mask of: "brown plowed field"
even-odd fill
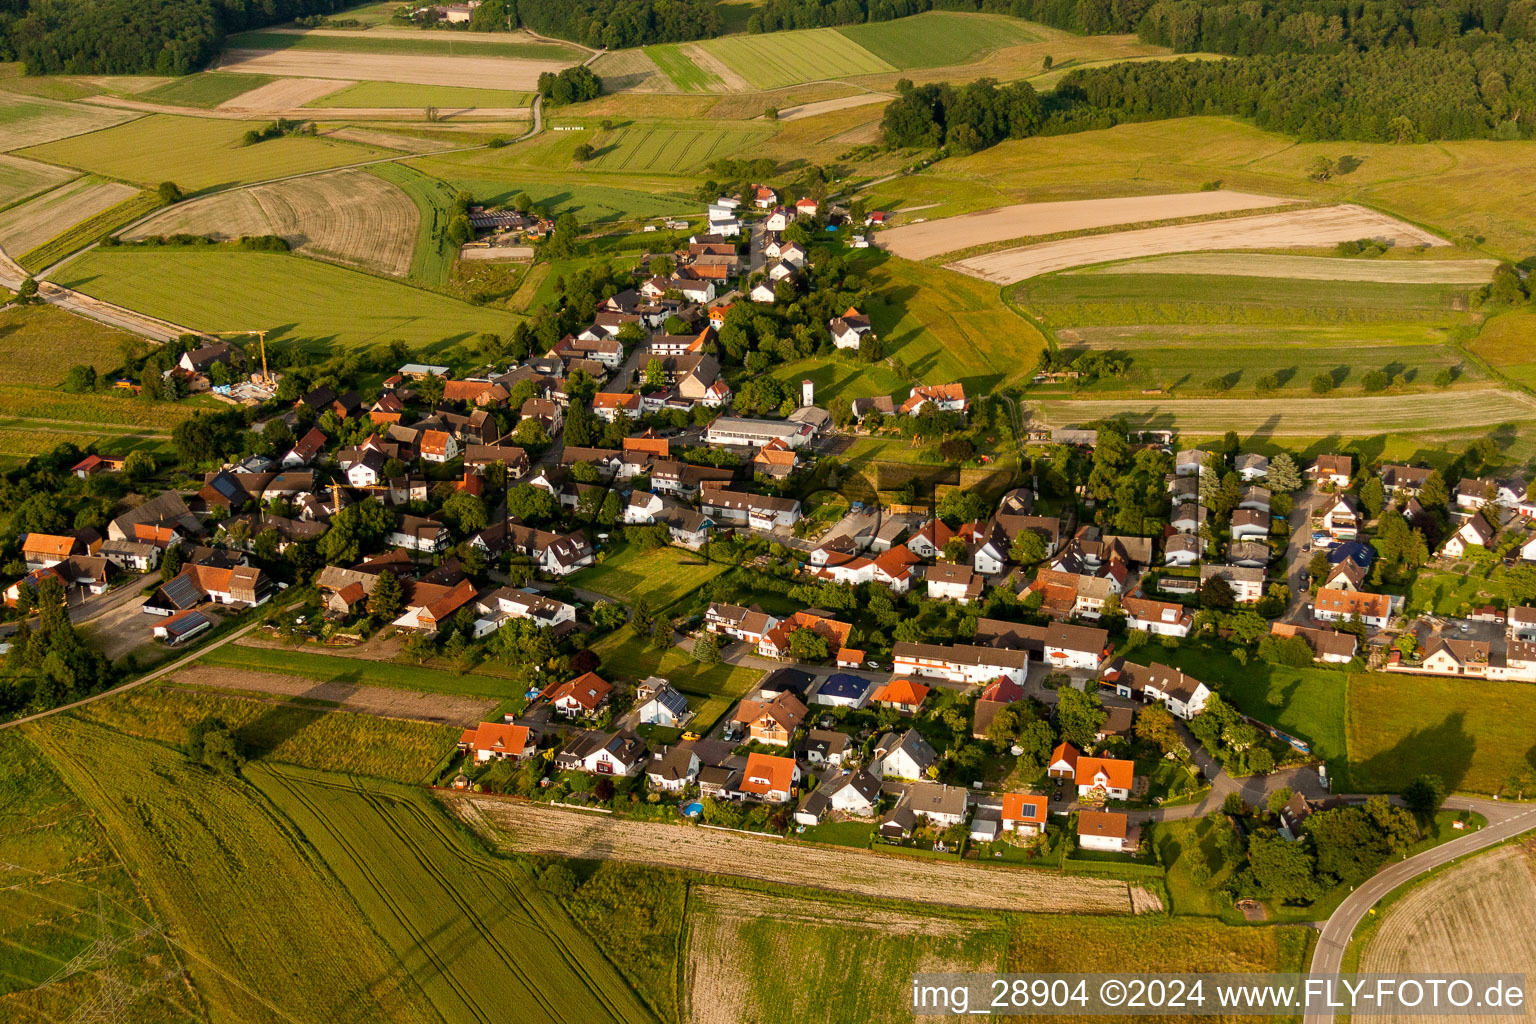
[[[808,844],[687,825],[637,821],[505,799],[452,794],[444,798],[454,812],[518,852],[626,861],[759,879],[776,883],[809,886],[879,898],[999,910],[1069,913],[1131,913],[1130,885],[1123,881],[1066,877],[1043,871],[981,866],[962,862],[917,860],[856,849]]]
[[[216,108],[223,111],[254,111],[283,110],[302,107],[306,104],[355,83],[349,81],[319,78],[292,78],[278,80],[258,87],[224,102]]]
[[[495,701],[467,696],[432,693],[331,681],[320,681],[276,673],[209,666],[194,666],[176,673],[171,679],[177,684],[208,687],[284,697],[297,697],[337,703],[347,710],[382,717],[405,719],[462,727],[471,726],[481,721],[496,705]]]

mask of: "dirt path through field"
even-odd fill
[[[793,121],[839,110],[888,102],[892,98],[889,94],[876,92],[813,102],[785,108],[779,111],[778,121]]]
[[[278,80],[258,87],[218,105],[217,110],[247,112],[297,108],[355,83],[340,79],[292,78]]]
[[[1344,205],[1079,237],[1002,250],[948,264],[949,269],[1003,285],[1058,270],[1137,257],[1203,250],[1244,249],[1272,249],[1323,246],[1364,238],[1382,239],[1397,245],[1445,245],[1445,241],[1401,220],[1356,205]]]
[[[1272,254],[1188,253],[1068,272],[1074,276],[1141,274],[1192,274],[1389,283],[1485,284],[1499,263],[1493,260],[1446,260],[1358,259]]]
[[[1041,236],[1127,224],[1135,224],[1285,205],[1293,200],[1222,190],[1218,191],[1020,204],[897,227],[880,233],[881,246],[904,259],[920,260],[981,245],[1034,236]]]
[[[266,74],[277,76],[462,86],[470,83],[478,88],[530,92],[536,90],[538,77],[543,72],[557,72],[569,66],[570,62],[475,56],[393,55],[307,50],[263,51],[249,50],[230,50],[225,53],[217,69],[225,72]]]
[[[592,859],[608,859],[727,874],[883,898],[987,909],[1068,913],[1131,913],[1130,885],[1122,881],[1066,877],[1045,871],[1003,868],[948,861],[922,861],[856,849],[808,844],[687,825],[627,820],[505,799],[444,793],[446,805],[465,820],[516,851]]]
[[[104,95],[85,98],[82,102],[105,106],[119,107],[138,112],[245,121],[282,118],[310,121],[317,120],[332,122],[353,119],[386,120],[427,124],[423,119],[422,109],[390,107],[322,108],[306,107],[210,109],[151,103],[122,97]],[[437,115],[441,120],[470,116],[476,118],[525,120],[531,116],[531,107],[512,107],[508,108],[479,108],[439,109]],[[513,126],[497,123],[494,130],[505,131]],[[481,125],[470,125],[465,130],[482,130]],[[444,128],[441,124],[433,123],[431,127]],[[394,148],[405,148],[397,143]]]
[[[243,691],[260,694],[302,698],[339,704],[346,710],[381,717],[404,719],[469,728],[480,721],[496,706],[496,701],[465,696],[422,692],[331,681],[317,681],[298,676],[235,668],[195,665],[174,674],[171,681],[182,685]]]

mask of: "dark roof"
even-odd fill
[[[837,673],[828,677],[817,691],[818,695],[825,694],[832,696],[852,698],[862,696],[869,686],[869,681],[857,676],[846,673]]]

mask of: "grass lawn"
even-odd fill
[[[1467,349],[1513,379],[1528,386],[1536,387],[1536,351],[1530,342],[1536,335],[1536,311],[1513,310],[1490,318],[1483,326],[1477,337],[1467,344]]]
[[[476,307],[436,294],[298,256],[206,249],[135,250],[93,250],[68,265],[59,284],[171,321],[201,330],[224,330],[256,324],[273,328],[268,341],[315,351],[382,344],[399,338],[424,355],[443,350],[485,330],[509,335],[521,318],[505,311]]]
[[[205,72],[175,79],[135,96],[145,102],[175,106],[213,108],[225,102],[276,80],[274,76],[258,74],[243,74]]]
[[[478,202],[489,204],[505,203],[523,191],[537,204],[546,205],[553,214],[573,212],[583,224],[654,218],[675,214],[697,215],[700,209],[697,198],[686,194],[689,183],[677,178],[646,179],[617,174],[589,174],[579,171],[554,172],[546,168],[512,162],[505,154],[515,146],[496,150],[483,150],[410,160],[410,165],[475,196]],[[578,143],[569,137],[586,133],[559,133],[572,151]],[[568,151],[550,166],[564,168],[571,162]]]
[[[707,561],[700,554],[670,547],[647,551],[634,546],[626,546],[606,558],[602,563],[582,570],[568,578],[570,586],[593,590],[627,604],[643,599],[655,613],[663,611],[725,570],[729,566]]]
[[[801,380],[811,380],[815,386],[815,395],[818,405],[839,397],[851,399],[899,394],[903,395],[909,388],[908,382],[882,363],[864,364],[851,357],[834,356],[825,358],[815,357],[777,365],[770,374],[797,391]]]
[[[446,670],[403,663],[342,657],[298,649],[294,650],[254,647],[231,644],[211,651],[200,660],[205,664],[288,674],[321,681],[340,681],[418,691],[463,694],[503,700],[520,700],[525,687],[507,678],[476,672],[461,674]]]
[[[449,110],[463,108],[514,108],[528,106],[532,101],[532,93],[458,86],[446,86],[388,82],[360,82],[311,101],[305,106],[317,108],[424,108],[429,105]]]
[[[653,675],[668,679],[674,687],[687,696],[697,716],[688,726],[702,734],[712,727],[731,705],[751,691],[763,674],[760,670],[720,664],[705,666],[694,660],[690,654],[675,647],[660,651],[650,648],[647,641],[625,628],[596,643],[591,649],[603,659],[599,674],[612,678],[626,678],[637,682]]]
[[[718,76],[700,67],[683,52],[681,45],[672,43],[644,47],[644,52],[674,85],[686,92],[702,92],[723,85]]]
[[[25,155],[153,187],[165,180],[173,181],[188,193],[361,162],[391,154],[383,149],[332,139],[290,136],[244,146],[241,139],[246,131],[267,123],[167,115],[152,115],[118,126],[38,146],[25,151]]]
[[[833,28],[740,35],[706,40],[699,45],[758,89],[772,90],[805,82],[892,71],[894,67]]]
[[[575,62],[585,55],[583,51],[556,43],[534,42],[523,36],[500,39],[493,33],[477,33],[462,40],[423,36],[415,37],[407,33],[372,33],[355,35],[279,33],[252,31],[232,35],[225,42],[226,49],[267,50],[303,49],[334,52],[402,55],[465,56],[495,56],[531,60]]]
[[[79,363],[90,365],[101,375],[123,365],[119,345],[131,335],[86,318],[75,316],[51,305],[14,307],[0,311],[0,385],[19,385],[53,389],[63,383],[69,365]],[[60,353],[68,353],[68,360],[62,359]]]
[[[1036,328],[1006,306],[997,287],[941,268],[876,254],[854,262],[854,271],[864,274],[873,294],[866,308],[886,356],[899,360],[917,380],[926,383],[963,382],[969,394],[981,394],[1032,371],[1047,342]]]
[[[1240,665],[1229,653],[1212,647],[1186,645],[1171,651],[1154,642],[1127,654],[1128,659],[1141,664],[1157,661],[1177,668],[1204,682],[1240,711],[1309,742],[1315,754],[1324,759],[1335,774],[1344,767],[1347,754],[1345,732],[1346,673],[1334,669],[1277,667],[1252,656],[1247,665]]]
[[[743,126],[724,127],[718,122],[700,123],[677,122],[656,124],[637,123],[604,131],[583,132],[579,134],[597,150],[593,158],[577,165],[583,170],[669,174],[684,174],[700,171],[716,159],[731,158],[772,136],[774,129]]]
[[[1479,606],[1495,601],[1506,603],[1511,600],[1511,588],[1504,578],[1504,566],[1497,564],[1485,569],[1467,562],[1459,562],[1454,569],[1434,570],[1425,568],[1417,574],[1405,600],[1405,614],[1428,614],[1460,616]]]
[[[875,825],[871,822],[849,821],[825,822],[819,825],[806,828],[803,832],[797,833],[797,837],[803,841],[863,849],[868,849]]]
[[[1530,724],[1536,720],[1536,688],[1529,684],[1438,677],[1360,673],[1348,677],[1349,789],[1359,792],[1397,792],[1421,773],[1437,773],[1452,790],[1483,794],[1499,793],[1516,774],[1536,775],[1536,740]]]
[[[1086,972],[1105,971],[1298,972],[1305,968],[1313,933],[1303,927],[1238,928],[1207,920],[1150,915],[1131,917],[1083,917],[1068,915],[1021,915],[1014,925],[1006,970],[1014,972]]]
[[[1234,924],[1242,922],[1242,915],[1219,890],[1234,872],[1236,866],[1224,857],[1214,834],[1215,816],[1158,823],[1153,828],[1152,842],[1166,868],[1165,881],[1173,913],[1182,916],[1220,917]],[[1189,851],[1198,845],[1210,870],[1209,880],[1198,884],[1192,875]]]
[[[842,27],[838,31],[878,58],[899,69],[932,68],[969,63],[985,53],[1006,46],[1038,41],[1039,37],[1026,22],[1002,16],[933,11],[908,17]]]

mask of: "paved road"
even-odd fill
[[[260,618],[162,667],[132,681],[72,703],[24,717],[0,723],[0,729],[12,728],[75,709],[138,687],[165,677],[195,661],[210,652],[240,638],[263,625],[266,620]]]
[[[1477,810],[1490,820],[1484,829],[1391,865],[1370,878],[1344,900],[1322,928],[1309,970],[1312,975],[1326,975],[1339,973],[1346,947],[1356,928],[1371,908],[1394,889],[1416,876],[1464,855],[1486,848],[1536,827],[1536,806],[1454,797],[1445,803],[1448,808]],[[1332,1024],[1336,1016],[1331,1010],[1306,1014],[1305,1024]]]
[[[1309,549],[1311,538],[1310,514],[1317,497],[1316,484],[1308,483],[1303,490],[1296,492],[1289,521],[1291,533],[1285,554],[1286,564],[1286,583],[1290,590],[1291,595],[1283,620],[1292,623],[1309,623],[1310,618],[1306,611],[1308,600],[1307,590],[1302,584],[1311,556]]]

